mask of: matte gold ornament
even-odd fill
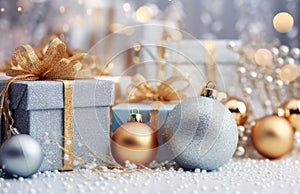
[[[157,132],[152,129],[146,124],[142,123],[142,119],[141,114],[130,114],[128,120],[129,122],[122,125],[116,130],[112,136],[111,143],[111,151],[112,155],[116,162],[124,167],[127,160],[133,163],[141,165],[147,166],[157,157],[158,141]]]
[[[300,131],[300,100],[295,98],[294,98],[287,100],[281,107],[284,111],[284,116],[289,120],[291,124],[294,128],[295,130]]]
[[[225,103],[225,105],[230,111],[235,119],[237,124],[239,125],[243,125],[246,121],[248,117],[249,113],[248,108],[246,104],[243,100],[236,98],[233,97],[233,98],[228,99]]]
[[[251,136],[253,144],[257,151],[262,155],[268,158],[272,159],[276,159],[281,157],[287,153],[292,149],[293,145],[294,135],[294,131],[290,123],[285,118],[274,115],[270,115],[257,120],[255,125],[252,130]]]

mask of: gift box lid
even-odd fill
[[[136,113],[138,109],[139,114],[142,114],[143,119],[143,123],[149,124],[149,118],[150,120],[149,113],[150,111],[154,102],[142,102],[140,103],[125,103],[119,104],[113,107],[112,108],[112,132],[113,132],[122,124],[126,123],[127,121],[128,115],[132,113],[132,111]],[[158,109],[159,111],[159,115],[160,121],[159,125],[162,125],[165,121],[169,112],[179,103],[176,101],[172,102],[169,102],[161,104]]]
[[[47,81],[39,80],[37,81],[20,81],[12,83],[9,90],[10,100],[10,105],[11,109],[39,110],[44,109],[53,109],[64,108],[63,83],[59,81]],[[114,82],[107,80],[73,80],[73,104],[74,108],[80,107],[84,107],[107,106],[112,105],[114,101]],[[0,80],[0,89],[3,89],[4,85],[7,80]]]

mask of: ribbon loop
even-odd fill
[[[9,76],[15,77],[21,75],[34,75],[37,79],[46,80],[55,80],[69,78],[67,79],[84,78],[89,78],[92,76],[85,74],[85,77],[78,77],[77,74],[80,70],[82,66],[80,61],[87,55],[84,53],[74,53],[74,55],[68,58],[64,58],[68,56],[66,46],[60,39],[56,38],[50,42],[49,47],[48,45],[43,48],[39,48],[35,50],[29,45],[23,45],[16,47],[14,55],[12,57],[11,64],[11,68],[5,73]],[[37,55],[41,53],[45,53],[41,60]],[[24,48],[24,52],[21,52],[21,48]],[[45,47],[48,50],[44,51]]]
[[[137,75],[133,76],[131,86],[130,84],[129,89],[132,91],[129,91],[129,102],[151,101],[160,101],[164,102],[183,99],[187,97],[188,96],[183,93],[189,86],[189,80],[188,76],[173,76],[168,79],[164,81],[162,81],[158,84],[157,88],[155,88],[140,74],[135,74]],[[181,82],[186,83],[186,86],[179,90],[173,86],[171,85],[176,82]]]
[[[7,137],[9,137],[13,127],[13,119],[9,107],[8,89],[13,82],[20,80],[28,81],[31,80],[56,80],[64,82],[64,129],[65,139],[64,143],[65,149],[64,165],[63,169],[68,170],[73,169],[73,158],[71,153],[73,152],[73,110],[72,87],[72,83],[64,80],[72,80],[80,78],[82,79],[91,77],[91,73],[89,71],[81,72],[82,64],[80,62],[86,54],[77,52],[72,56],[68,58],[67,47],[60,39],[56,38],[50,42],[50,44],[43,47],[36,47],[36,51],[29,45],[22,45],[15,48],[15,52],[11,59],[11,68],[6,71],[6,75],[13,77],[6,82],[5,86],[0,95],[1,99],[0,106],[0,121],[3,115],[4,116]],[[24,48],[24,52],[20,50]]]

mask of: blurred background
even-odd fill
[[[63,1],[55,0],[0,0],[0,61],[7,59],[12,53],[15,46],[21,43],[29,43],[38,44],[45,35],[54,34],[60,35],[71,47],[87,51],[98,41],[112,32],[117,32],[129,26],[142,25],[163,25],[180,29],[189,34],[189,37],[184,37],[184,34],[172,34],[168,37],[173,40],[194,37],[198,39],[239,39],[245,42],[253,40],[260,44],[268,43],[277,38],[284,44],[293,47],[299,47],[299,12],[300,0],[281,0],[279,1],[269,0],[161,0],[67,0]],[[290,13],[294,20],[294,27],[287,33],[280,33],[274,30],[272,21],[275,14],[284,11]],[[154,34],[145,32],[144,34],[140,34],[135,39],[146,39],[150,36],[156,40],[169,38],[158,33]],[[124,32],[124,36],[133,34],[129,31]]]

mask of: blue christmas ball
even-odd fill
[[[167,120],[160,130],[163,137],[164,143],[172,159],[174,159],[179,166],[186,169],[196,169],[196,168],[208,170],[214,170],[228,162],[232,157],[236,149],[238,141],[238,132],[237,125],[234,118],[231,113],[223,104],[216,100],[211,98],[201,96],[199,97],[189,98],[176,105],[173,110],[169,114]]]

